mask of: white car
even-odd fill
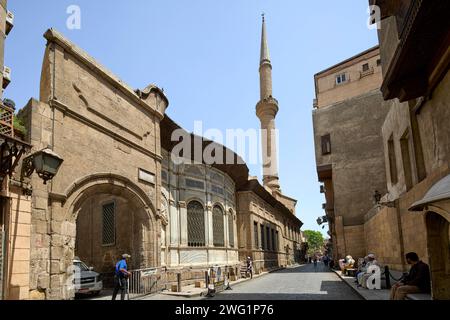
[[[75,294],[88,294],[99,295],[103,288],[103,284],[102,279],[100,274],[94,271],[92,267],[89,267],[76,256],[73,261],[73,265],[79,270],[79,281],[76,276],[74,282],[75,286]]]

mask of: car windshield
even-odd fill
[[[81,271],[89,271],[89,267],[84,263],[81,261],[74,261],[74,265],[79,268],[80,268]]]

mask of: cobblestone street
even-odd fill
[[[323,264],[318,264],[317,269],[315,269],[313,264],[309,264],[298,267],[282,270],[235,286],[232,290],[219,294],[213,299],[228,300],[263,300],[267,299],[280,300],[360,300],[361,298],[348,287],[335,273],[328,271]]]

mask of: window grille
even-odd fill
[[[258,223],[256,222],[254,222],[254,238],[255,248],[259,248],[258,230]]]
[[[230,247],[234,247],[234,218],[232,213],[231,211],[228,217],[228,222],[229,240],[229,245]]]
[[[193,247],[201,247],[205,246],[205,220],[204,209],[201,203],[197,201],[193,201],[188,204],[187,209],[188,246]]]
[[[265,241],[264,226],[262,225],[260,226],[261,242],[261,247],[264,251],[266,249],[265,246]]]
[[[224,189],[218,186],[214,185],[212,185],[212,191],[215,193],[222,195],[224,195]]]
[[[115,203],[109,203],[104,205],[103,204],[102,213],[102,245],[108,246],[115,245],[116,235],[115,224]]]
[[[223,211],[219,206],[215,206],[213,209],[213,243],[215,247],[223,247],[225,246],[224,239],[224,216]]]
[[[191,179],[186,179],[186,186],[189,187],[203,190],[204,188],[204,182]]]

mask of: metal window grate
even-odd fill
[[[214,246],[219,247],[224,247],[225,243],[224,242],[224,216],[223,211],[220,207],[216,206],[213,209],[213,240]]]
[[[105,245],[114,245],[115,243],[116,238],[115,221],[115,204],[113,203],[109,203],[104,205],[103,204],[102,221],[102,244]]]
[[[234,218],[231,212],[230,213],[228,217],[228,223],[229,239],[229,243],[230,247],[234,247]]]
[[[201,247],[205,246],[205,222],[204,209],[201,203],[197,201],[193,201],[188,204],[187,208],[188,246],[193,247]]]
[[[259,248],[258,229],[258,223],[256,222],[254,222],[254,238],[255,248]]]

